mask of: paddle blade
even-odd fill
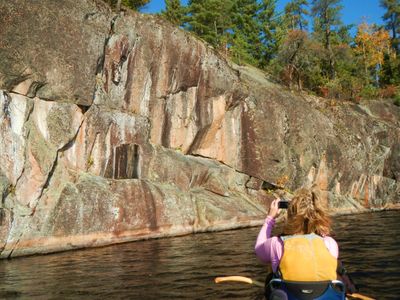
[[[241,282],[251,284],[262,287],[264,287],[264,284],[260,282],[252,280],[252,279],[247,277],[241,276],[227,276],[223,277],[216,277],[215,279],[215,283],[227,282],[230,281]]]
[[[361,294],[355,293],[351,294],[347,294],[347,296],[349,296],[354,299],[369,300],[376,300],[373,298],[371,298],[367,296]]]
[[[246,277],[240,276],[228,276],[224,277],[217,277],[215,278],[215,282],[218,283],[229,281],[233,281],[242,282],[246,283],[251,284],[253,283],[252,279]]]

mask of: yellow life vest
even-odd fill
[[[280,271],[284,280],[297,281],[316,281],[333,280],[337,279],[336,268],[337,270],[337,260],[329,251],[326,246],[322,237],[315,234],[309,234],[305,235],[282,236],[281,238],[284,242],[283,253],[279,266]]]

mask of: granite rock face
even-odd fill
[[[333,212],[353,212],[398,207],[400,190],[400,109],[387,102],[376,100],[358,104],[350,103],[333,104],[327,100],[303,94],[295,94],[267,80],[265,74],[255,68],[235,66],[194,37],[158,18],[127,11],[115,14],[99,1],[89,0],[55,2],[50,0],[39,1],[28,5],[25,0],[0,3],[0,16],[6,21],[0,29],[0,186],[0,254],[2,258],[110,244],[152,237],[172,236],[204,231],[220,230],[261,224],[272,196],[267,190],[293,190],[304,185],[317,184],[325,193],[327,202]]]

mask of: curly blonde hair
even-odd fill
[[[283,228],[283,235],[306,234],[315,233],[321,236],[326,236],[331,234],[331,220],[322,201],[321,193],[317,188],[313,187],[311,189],[301,188],[295,192],[294,196],[290,202],[287,212],[287,218]]]

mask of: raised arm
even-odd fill
[[[267,217],[258,235],[255,246],[255,252],[257,256],[261,260],[265,263],[271,262],[274,273],[276,271],[283,253],[283,243],[280,238],[276,237],[272,237],[272,230],[275,224],[275,218],[279,213],[278,205],[279,199],[275,199],[272,203]]]

